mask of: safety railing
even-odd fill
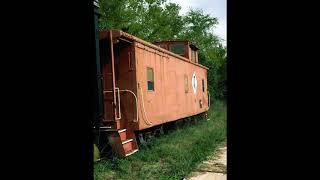
[[[136,118],[132,120],[134,121],[132,122],[138,122],[138,100],[136,94],[130,90],[127,89],[121,90],[118,88],[114,88],[118,90],[118,107],[119,117],[116,117],[116,119],[121,119],[121,114],[120,99],[121,99],[120,96],[120,92],[128,92],[134,96],[136,108]],[[111,93],[114,91],[110,90],[106,90],[106,91],[103,92],[105,93]]]

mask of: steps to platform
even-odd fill
[[[114,129],[114,130],[110,136],[109,137],[109,141],[111,145],[113,152],[119,157],[126,157],[133,154],[138,151],[138,145],[135,136],[134,132],[132,130],[124,129]]]

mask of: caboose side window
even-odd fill
[[[176,44],[171,44],[170,47],[170,51],[176,54],[181,55],[183,56],[185,53],[185,47],[184,43],[174,43]]]
[[[148,67],[147,68],[147,89],[150,91],[154,91],[154,73],[152,68]]]

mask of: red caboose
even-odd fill
[[[135,132],[147,129],[153,127],[157,127],[169,122],[207,112],[209,108],[209,100],[207,84],[207,72],[208,68],[198,64],[198,49],[190,41],[165,41],[152,44],[119,30],[110,30],[100,32],[100,56],[102,64],[104,91],[104,118],[98,132],[109,132],[108,137],[109,142],[113,150],[118,156],[123,157],[130,155],[138,151],[138,147]]]

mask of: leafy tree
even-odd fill
[[[208,85],[212,97],[217,98],[222,98],[226,97],[226,47],[223,47],[221,43],[221,39],[215,35],[212,31],[218,23],[218,19],[209,15],[198,9],[192,9],[184,16],[178,15],[181,8],[178,4],[172,3],[167,3],[167,0],[100,0],[100,9],[102,16],[99,25],[100,29],[119,29],[127,27],[129,33],[150,42],[173,39],[177,38],[189,40],[195,44],[199,49],[199,63],[204,65],[211,69],[208,72]]]
[[[207,14],[204,14],[202,10],[190,10],[184,18],[184,22],[185,26],[184,30],[181,36],[184,39],[188,39],[196,45],[199,49],[199,63],[204,65],[209,68],[208,75],[208,87],[211,94],[214,98],[224,98],[226,95],[226,48],[221,45],[221,39],[213,34],[212,30],[218,23],[217,18],[211,17]]]
[[[100,3],[100,10],[102,15],[99,25],[100,29],[119,29],[127,27],[129,33],[148,41],[156,41],[166,39],[171,39],[181,31],[183,27],[183,22],[182,17],[178,14],[181,8],[179,5],[172,3],[164,4],[165,0],[101,0]]]

